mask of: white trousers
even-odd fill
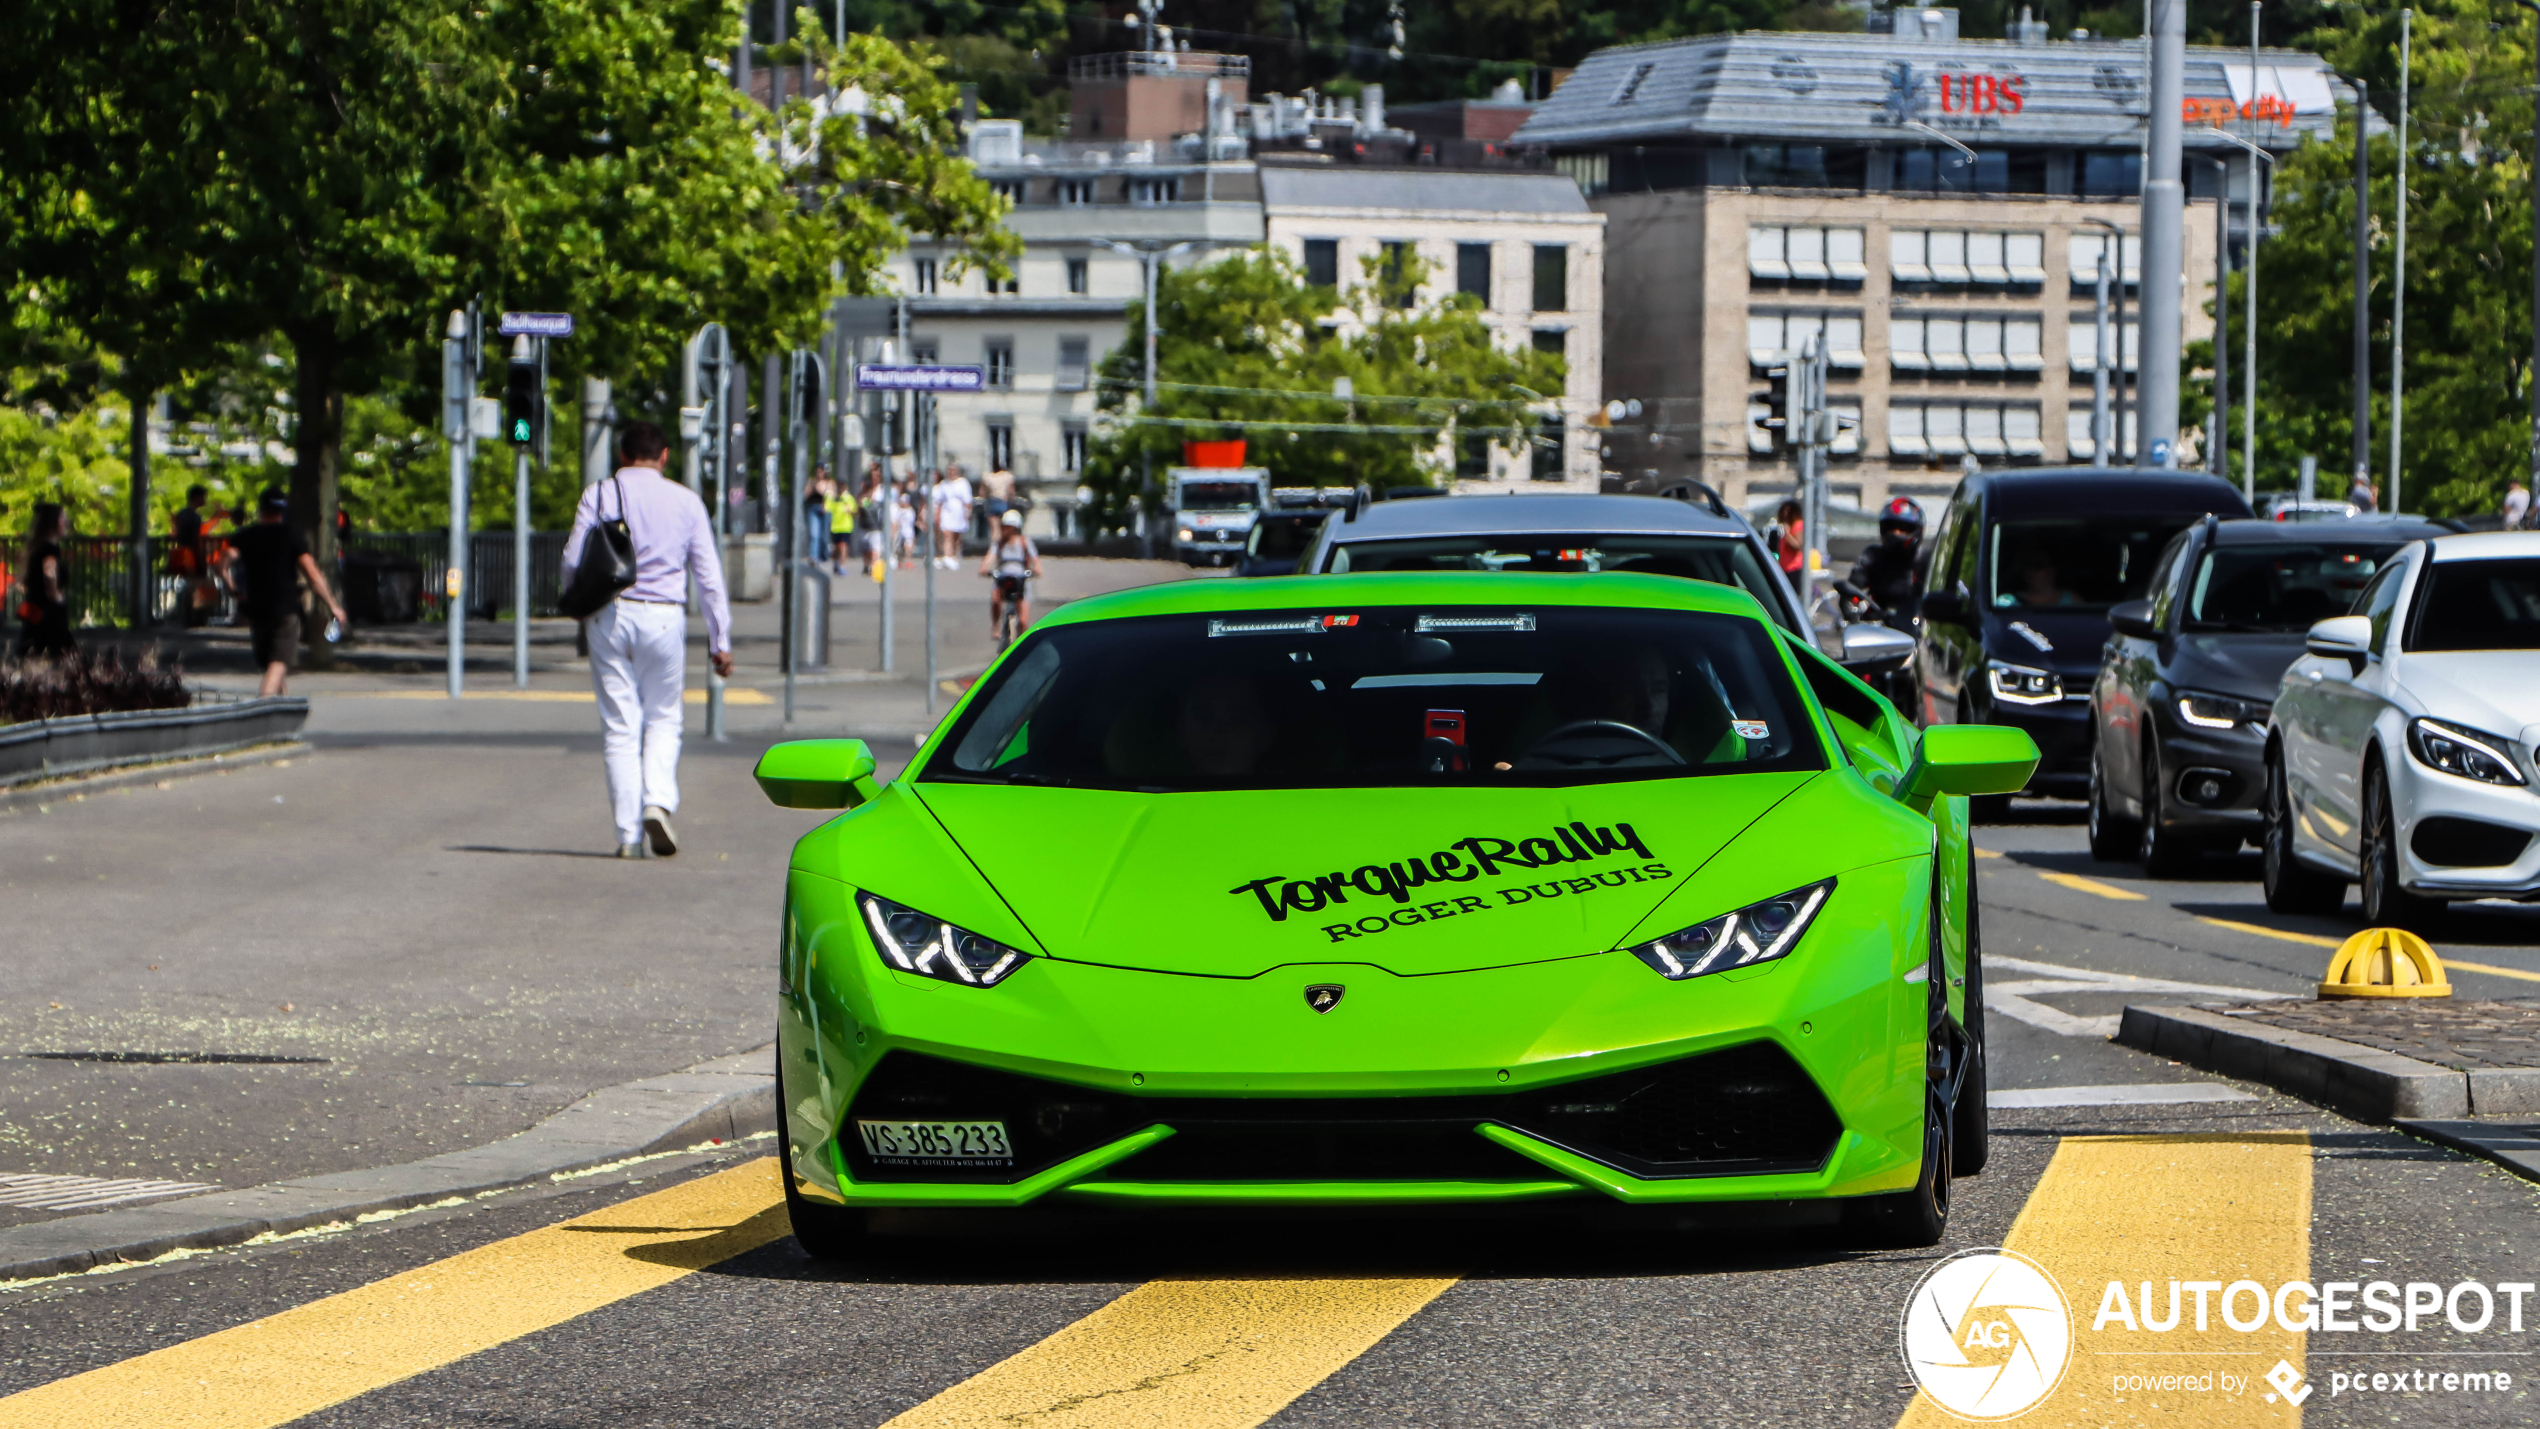
[[[619,844],[640,843],[643,807],[652,804],[674,813],[679,807],[677,768],[682,738],[686,611],[679,605],[620,600],[603,608],[589,623],[590,665],[603,727],[603,744],[611,809]]]

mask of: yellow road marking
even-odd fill
[[[2540,982],[2540,973],[2473,962],[2462,961],[2445,956],[2442,960],[2446,969],[2457,969],[2517,980]]]
[[[0,1429],[268,1429],[673,1281],[789,1234],[773,1157],[761,1159],[455,1256],[253,1322],[0,1399]]]
[[[469,692],[462,697],[469,700],[503,700],[535,702],[593,704],[597,697],[590,691],[497,689]],[[446,692],[430,690],[359,690],[330,692],[335,697],[428,700],[447,700]],[[773,704],[773,697],[763,691],[748,687],[728,686],[724,692],[727,704],[756,706]],[[707,690],[693,687],[682,692],[686,704],[701,705],[707,702]]]
[[[2130,901],[2142,901],[2146,895],[2082,876],[2042,870],[2037,875],[2042,879],[2061,886],[2115,900]]]
[[[2001,852],[1984,848],[1971,846],[1971,851],[1974,857],[1981,859],[2000,858],[2004,856]]]
[[[1298,1279],[1152,1281],[1037,1344],[892,1419],[883,1429],[1133,1429],[1252,1429],[1359,1356],[1454,1283],[1452,1279]]]
[[[2074,1318],[2073,1358],[2058,1388],[2019,1422],[2021,1429],[2153,1423],[2222,1426],[2300,1424],[2298,1407],[2267,1401],[2266,1373],[2281,1359],[2304,1368],[2305,1339],[2270,1322],[2255,1332],[2233,1331],[2222,1318],[2219,1287],[2248,1279],[2267,1289],[2307,1277],[2312,1203],[2312,1159],[2306,1132],[2075,1138],[2062,1142],[2011,1230],[2006,1245],[2044,1266],[2060,1283]],[[2170,1282],[2210,1282],[2204,1331],[2196,1329],[2195,1294],[2181,1289],[2182,1315],[2172,1331],[2093,1327],[2111,1282],[2121,1283],[2140,1323],[2146,1280],[2151,1283],[2155,1316],[2168,1316]],[[2120,1390],[2113,1380],[2122,1374],[2212,1376],[2208,1390]],[[1898,1423],[1922,1429],[1961,1424],[1918,1396]],[[2244,1323],[2253,1307],[2245,1289],[2234,1303]],[[2223,1374],[2247,1383],[2237,1395],[2224,1392]],[[2287,1313],[2299,1316],[2299,1295],[2287,1302]]]
[[[2267,927],[2250,923],[2195,914],[2199,921],[2231,931],[2290,942],[2334,949],[2341,946],[2344,940],[2338,938]]]

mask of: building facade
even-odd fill
[[[1906,35],[1740,34],[1598,51],[1540,107],[1515,138],[1548,148],[1609,221],[1604,396],[1639,402],[1644,415],[1607,434],[1605,470],[1628,482],[1693,475],[1752,507],[1792,489],[1791,462],[1762,424],[1768,371],[1816,337],[1830,353],[1830,404],[1858,421],[1835,448],[1829,479],[1837,505],[1870,510],[1892,495],[1945,496],[1964,467],[2092,460],[2099,329],[2096,274],[2104,251],[2116,273],[2110,356],[2131,366],[2145,88],[2140,43],[2044,40],[2042,26],[2015,26],[2018,40],[1958,39],[1954,11],[1922,10]],[[2188,208],[2183,283],[2186,342],[2211,336],[2218,241],[2245,248],[2251,157],[2208,125],[2278,153],[2335,123],[2336,104],[2317,56],[2267,51],[2253,71],[2246,52],[2191,49],[2186,86]],[[2199,433],[2186,433],[2178,460],[2195,465]]]

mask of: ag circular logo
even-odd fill
[[[1916,1286],[1902,1316],[1902,1351],[1909,1372],[1924,1395],[1945,1412],[1969,1420],[2005,1420],[2021,1415],[2043,1401],[2057,1387],[2072,1358],[2073,1323],[2066,1300],[2052,1276],[2031,1259],[1997,1248],[1959,1252],[1925,1274]]]

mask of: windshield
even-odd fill
[[[1989,605],[1998,610],[2099,610],[2143,595],[2157,557],[2173,536],[2202,517],[2188,515],[2149,517],[2108,516],[2003,521],[1990,528]]]
[[[1533,573],[1629,572],[1702,580],[1746,590],[1781,624],[1796,629],[1782,604],[1777,587],[1751,542],[1734,537],[1571,534],[1536,535],[1502,534],[1359,542],[1337,545],[1326,567],[1330,573],[1466,570],[1511,571]]]
[[[2400,543],[2382,542],[2369,544],[2267,545],[2228,547],[2208,551],[2200,561],[2190,588],[2183,628],[2256,632],[2301,632],[2319,620],[2348,612],[2357,595]]]
[[[1251,509],[1259,504],[1259,489],[1250,482],[1208,481],[1186,483],[1181,487],[1179,509],[1183,511],[1229,511]]]
[[[2416,604],[2405,646],[2408,651],[2540,650],[2540,558],[2435,562],[2428,570],[2427,588]]]
[[[971,702],[927,766],[922,779],[1154,791],[1425,785],[1567,786],[1628,780],[1824,768],[1812,728],[1767,626],[1746,617],[1655,609],[1372,607],[1148,617],[1037,629]]]

